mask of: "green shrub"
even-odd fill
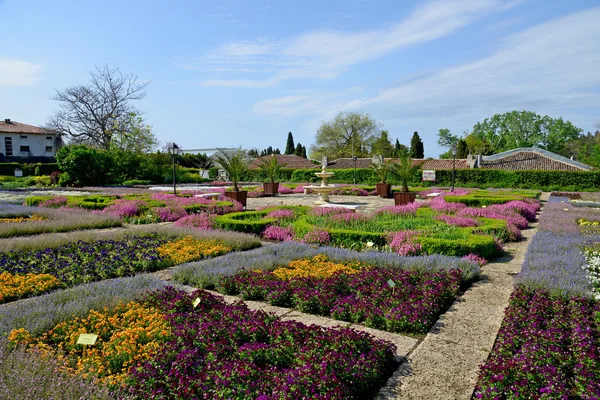
[[[131,180],[128,180],[123,182],[124,187],[125,186],[144,185],[148,185],[152,183],[150,180],[144,180],[135,179]]]
[[[473,235],[466,239],[447,239],[428,236],[420,236],[415,240],[422,245],[422,250],[428,254],[442,254],[450,256],[463,256],[471,253],[476,254],[488,259],[498,256],[500,252],[497,248],[493,237],[484,235]]]
[[[270,224],[276,222],[277,218],[264,218],[268,212],[273,209],[265,209],[265,210],[250,212],[240,212],[227,214],[215,217],[215,225],[222,229],[240,232],[258,234],[262,233]]]

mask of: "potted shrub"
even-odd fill
[[[237,201],[241,203],[245,208],[247,204],[247,196],[248,192],[240,190],[238,184],[247,170],[247,161],[244,153],[240,149],[238,151],[232,154],[228,154],[222,151],[221,154],[217,154],[216,158],[221,167],[227,174],[233,185],[233,191],[225,191],[225,196]]]
[[[277,155],[272,155],[262,159],[259,167],[264,175],[266,175],[268,182],[263,183],[263,191],[265,196],[277,196],[278,192],[279,183],[274,181],[278,177],[281,170],[281,166],[278,162]]]
[[[393,164],[392,167],[393,173],[398,176],[402,184],[402,192],[394,192],[394,201],[395,205],[403,205],[415,201],[416,197],[416,193],[409,192],[408,185],[409,181],[415,176],[419,168],[418,166],[414,166],[409,152],[406,150],[399,154],[398,162]]]
[[[377,163],[373,163],[372,166],[373,170],[379,181],[376,185],[376,190],[377,196],[384,198],[391,198],[391,191],[392,185],[386,182],[392,167],[392,163],[390,160],[382,161],[383,162]]]

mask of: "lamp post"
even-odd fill
[[[457,152],[457,148],[456,145],[452,145],[451,150],[452,156],[453,156],[452,175],[452,185],[451,192],[455,191],[454,190],[455,180],[455,161]]]
[[[352,132],[352,158],[354,162],[353,180],[353,184],[356,185],[356,174],[357,158],[354,153],[354,132]]]
[[[173,185],[174,195],[176,195],[176,156],[179,152],[179,148],[174,142],[171,148],[170,148],[173,158]]]

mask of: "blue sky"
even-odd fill
[[[270,145],[284,150],[288,131],[292,131],[296,142],[311,145],[320,122],[332,119],[339,111],[360,111],[368,113],[402,143],[409,144],[413,131],[418,131],[424,141],[426,156],[437,157],[443,150],[435,144],[439,128],[448,128],[458,135],[491,115],[519,108],[566,119],[588,132],[600,121],[600,2],[591,0],[554,1],[548,0],[469,0],[415,1],[356,0],[336,1],[289,0],[153,1],[61,1],[0,0],[0,117],[41,126],[58,107],[51,98],[55,90],[86,83],[94,66],[106,64],[150,82],[145,99],[136,103],[160,141],[174,141],[186,148],[226,147],[263,148]]]

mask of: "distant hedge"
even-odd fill
[[[511,171],[484,169],[456,169],[455,174],[455,186],[462,187],[474,187],[519,188],[536,189],[549,191],[554,190],[578,191],[583,190],[600,190],[600,170],[588,171]],[[425,182],[421,181],[422,173],[420,170],[411,181],[411,186],[450,186],[452,182],[452,170],[436,170],[436,182]],[[314,174],[319,171],[315,169],[301,169],[291,170],[283,171],[281,181],[296,182],[318,182],[319,180]],[[354,169],[332,169],[327,171],[335,173],[333,177],[329,179],[329,183],[345,183],[352,184],[354,180]],[[356,184],[373,185],[379,182],[371,169],[363,168],[356,170]],[[401,182],[395,177],[390,176],[387,182],[398,186]],[[259,175],[248,175],[253,177],[247,180],[260,181]]]
[[[36,167],[39,167],[39,175],[49,175],[53,172],[58,171],[58,165],[55,163],[39,163],[23,164],[15,162],[9,163],[0,163],[0,175],[7,176],[14,176],[14,172],[17,168],[22,170],[24,176],[34,176]]]

